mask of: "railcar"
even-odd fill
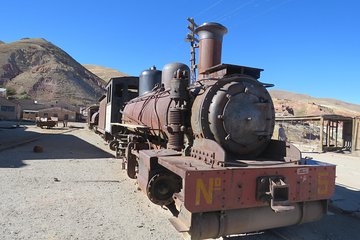
[[[99,105],[90,105],[86,110],[86,121],[89,129],[93,129],[94,127],[98,126],[98,121],[99,115],[98,117],[99,111]]]
[[[99,100],[99,105],[97,113],[95,113],[91,116],[98,119],[97,123],[94,127],[96,132],[100,134],[109,144],[110,149],[116,151],[118,155],[121,149],[116,146],[118,146],[128,137],[122,133],[123,128],[119,127],[119,123],[121,122],[122,114],[122,110],[127,102],[132,99],[138,96],[139,88],[139,77],[129,76],[111,78],[106,87],[106,94],[102,96]]]

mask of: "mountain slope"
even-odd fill
[[[128,76],[128,74],[121,72],[115,69],[105,67],[92,64],[83,64],[84,67],[94,74],[102,79],[107,82],[112,78],[119,77]]]
[[[105,82],[85,68],[70,56],[66,52],[44,39],[23,39],[18,41],[6,44],[0,44],[0,84],[15,89],[17,96],[25,95],[34,99],[42,101],[60,100],[72,104],[84,105],[95,102],[103,94],[104,90]]]
[[[281,90],[269,90],[271,96],[272,96],[275,108],[277,115],[281,115],[286,116],[286,115],[305,116],[313,115],[332,114],[337,114],[347,116],[360,116],[360,105],[349,103],[342,101],[334,99],[322,98],[318,98],[312,97],[308,95],[295,93]]]

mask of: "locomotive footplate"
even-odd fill
[[[179,176],[183,179],[182,197],[185,208],[192,213],[208,212],[215,211],[222,211],[232,209],[248,208],[265,206],[269,206],[269,202],[265,199],[259,198],[259,193],[257,189],[259,186],[259,177],[266,178],[271,180],[273,176],[277,176],[286,186],[287,197],[286,204],[292,204],[300,202],[323,200],[329,199],[333,193],[335,188],[335,165],[323,163],[318,161],[308,160],[302,164],[296,163],[287,163],[272,165],[266,165],[266,163],[244,167],[228,167],[212,166],[191,157],[177,156],[165,156],[158,158],[158,163]]]

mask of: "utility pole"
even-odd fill
[[[193,18],[187,18],[187,19],[189,22],[189,24],[187,28],[190,30],[190,33],[188,33],[186,38],[185,40],[186,42],[190,42],[190,50],[191,56],[190,63],[191,67],[190,68],[191,72],[190,81],[191,83],[195,82],[196,78],[196,68],[197,68],[195,56],[195,49],[198,48],[198,44],[196,44],[200,41],[195,37],[195,29],[199,26],[195,23]]]

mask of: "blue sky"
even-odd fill
[[[16,1],[2,1],[0,20],[0,41],[11,42],[26,37],[42,37],[60,47],[81,63],[89,63],[113,68],[132,75],[138,75],[143,70],[153,65],[160,68],[167,63],[177,61],[189,63],[189,44],[184,41],[187,30],[187,17],[194,17],[197,23],[212,21],[218,22],[226,26],[229,31],[224,40],[222,62],[261,68],[265,69],[260,80],[264,82],[275,84],[275,89],[279,89],[302,93],[317,97],[335,98],[349,102],[360,104],[360,0],[267,0],[155,1],[127,1],[105,0],[101,1],[69,0],[54,1],[36,0],[18,0]]]

